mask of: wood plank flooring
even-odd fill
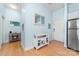
[[[0,50],[0,56],[78,56],[79,54],[79,52],[77,52],[73,50],[65,48],[64,49],[64,44],[62,42],[56,41],[52,41],[49,45],[45,46],[42,48],[36,51],[35,49],[32,49],[28,51],[25,51],[21,48],[19,40],[18,42],[8,43],[2,46],[2,48]]]

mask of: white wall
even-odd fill
[[[39,34],[48,34],[50,42],[52,39],[52,29],[48,29],[48,23],[51,23],[52,19],[52,14],[48,9],[48,8],[41,4],[34,4],[36,3],[32,4],[28,3],[30,4],[25,4],[23,10],[23,14],[22,12],[23,16],[22,14],[23,17],[25,26],[24,25],[25,34],[25,38],[23,42],[26,43],[24,45],[26,50],[33,48],[33,43],[34,35]],[[34,16],[36,13],[40,15],[46,16],[45,17],[45,24],[43,25],[39,25],[39,26],[34,24]]]
[[[64,8],[62,8],[58,10],[53,12],[53,18],[52,16],[53,22],[53,28],[55,28],[55,32],[53,32],[54,36],[54,40],[58,40],[59,41],[64,42]]]

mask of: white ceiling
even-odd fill
[[[21,10],[23,3],[7,3],[2,5],[6,6],[5,7],[17,10]]]
[[[55,11],[64,7],[64,3],[42,3],[47,7],[52,11]],[[13,5],[19,10],[22,8],[23,4],[24,3],[8,3],[3,5],[6,5],[4,6],[11,8],[10,4],[11,5],[12,4]]]
[[[43,5],[46,5],[51,11],[55,11],[60,9],[64,7],[64,3],[46,3]]]

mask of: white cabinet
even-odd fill
[[[34,46],[37,50],[38,49],[48,44],[49,43],[48,36],[46,34],[43,34],[39,35],[35,35],[34,38]]]

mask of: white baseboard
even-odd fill
[[[65,42],[64,41],[59,39],[60,40],[55,39],[53,39],[61,42]]]
[[[2,45],[0,42],[0,48],[1,50]]]
[[[27,51],[33,49],[33,47],[29,47],[31,48],[24,48],[24,51]]]
[[[1,43],[0,45],[0,50],[1,48]]]

